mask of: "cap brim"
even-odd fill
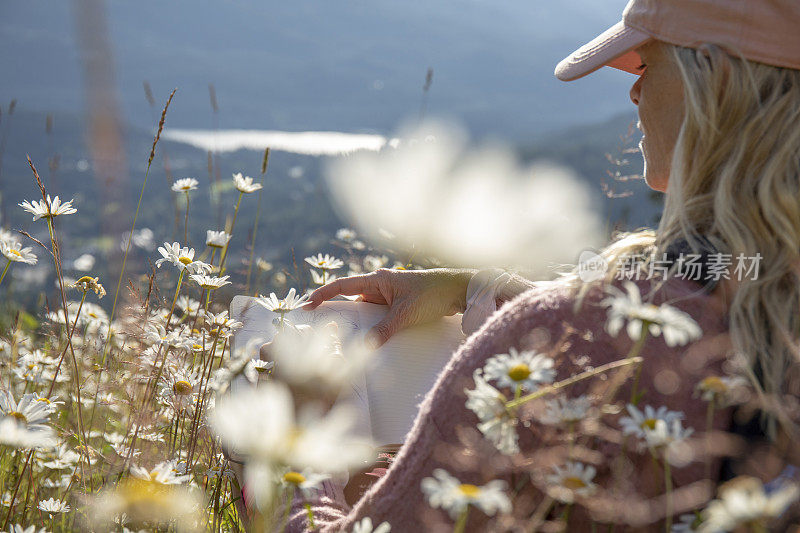
[[[571,81],[582,77],[604,66],[610,66],[630,73],[641,74],[641,60],[635,49],[653,38],[649,34],[625,25],[622,20],[588,43],[582,46],[558,64],[555,70],[556,77],[563,81]]]

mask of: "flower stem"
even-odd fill
[[[1,284],[6,274],[10,267],[12,261],[10,260],[9,259],[2,273],[2,275],[0,275],[0,284]]]
[[[618,360],[598,367],[592,370],[586,371],[566,379],[562,381],[540,389],[518,399],[512,400],[506,403],[506,408],[515,408],[529,401],[540,398],[554,392],[573,384],[611,370],[634,364],[640,363],[643,359],[637,356],[633,357],[628,356],[624,359]]]
[[[671,471],[671,467],[668,459],[665,456],[664,461],[665,489],[666,491],[666,522],[665,531],[668,533],[672,530],[673,501]]]
[[[221,277],[224,273],[224,268],[225,262],[227,258],[227,253],[230,242],[230,238],[226,243],[221,256],[219,270],[219,274]],[[240,203],[244,193],[240,192],[236,205],[234,213],[234,217],[230,228],[228,234],[232,236],[236,221],[237,220]]]
[[[470,508],[468,504],[461,513],[454,527],[454,533],[463,533],[465,530],[465,528]]]
[[[189,246],[188,237],[188,225],[189,203],[190,203],[189,196],[189,192],[187,191],[185,192],[186,198],[185,219],[184,222],[184,242]]]

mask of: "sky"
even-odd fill
[[[554,78],[553,69],[560,59],[619,20],[624,0],[564,0],[557,2],[506,0],[294,0],[290,2],[246,0],[108,0],[0,2],[0,105],[5,112],[9,100],[16,97],[20,109],[83,114],[87,105],[84,67],[98,51],[81,52],[79,31],[88,37],[102,34],[102,24],[77,24],[89,9],[94,14],[106,12],[115,98],[124,120],[134,127],[151,128],[155,119],[141,85],[148,80],[159,109],[172,89],[179,88],[170,110],[170,126],[180,128],[258,129],[288,131],[334,131],[386,134],[419,117],[426,71],[433,68],[433,81],[424,105],[428,115],[446,117],[463,123],[473,135],[518,141],[582,123],[596,123],[622,111],[633,110],[627,94],[633,76],[607,68],[577,82],[563,83]],[[219,110],[215,119],[209,104],[209,84],[214,84]]]

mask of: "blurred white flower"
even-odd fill
[[[430,506],[436,508],[440,507],[448,512],[455,521],[469,505],[475,506],[489,516],[494,516],[497,512],[508,513],[512,510],[511,502],[506,493],[507,486],[503,480],[494,480],[482,486],[478,486],[471,484],[463,484],[444,470],[437,467],[433,472],[433,477],[424,478],[421,482],[421,490],[426,496]]]
[[[227,245],[230,240],[232,236],[224,231],[217,231],[207,230],[206,245],[213,248],[223,248]]]
[[[87,253],[83,254],[73,261],[73,268],[78,271],[87,272],[93,269],[96,262],[95,256]]]
[[[241,173],[233,174],[233,179],[236,189],[245,194],[251,193],[262,189],[262,185],[254,183],[252,178],[248,176],[244,178]]]
[[[308,499],[312,497],[316,491],[320,489],[323,481],[330,478],[330,475],[324,474],[319,474],[314,472],[310,469],[306,468],[302,472],[298,472],[288,469],[280,476],[279,480],[282,486],[289,488],[300,490],[303,498]]]
[[[682,515],[678,518],[678,522],[673,524],[670,533],[691,533],[699,531],[699,528],[702,523],[702,516],[698,513],[688,513]]]
[[[620,421],[624,435],[632,434],[644,440],[646,431],[652,431],[656,429],[657,422],[660,420],[669,425],[675,420],[681,421],[684,416],[682,412],[669,411],[665,405],[655,409],[647,404],[642,412],[634,404],[628,404],[626,408],[630,416],[621,418]]]
[[[216,407],[209,416],[212,427],[221,437],[223,441],[251,460],[266,465],[291,465],[297,468],[310,468],[317,471],[340,471],[359,464],[371,456],[370,442],[350,434],[356,420],[356,412],[345,406],[336,406],[324,415],[309,407],[303,408],[296,420],[293,400],[287,385],[270,380],[255,389],[248,389],[219,400]]]
[[[625,281],[624,285],[627,292],[623,292],[613,285],[606,287],[611,296],[603,300],[602,304],[610,307],[606,324],[606,330],[611,336],[616,336],[627,321],[627,334],[634,341],[639,340],[644,333],[645,327],[652,336],[663,335],[665,343],[670,347],[684,345],[702,336],[702,330],[690,315],[678,309],[667,304],[655,305],[651,303],[643,303],[639,289],[632,281]]]
[[[352,529],[351,533],[389,533],[391,530],[391,525],[385,521],[373,529],[373,525],[371,517],[364,517],[361,521],[356,523]]]
[[[166,461],[158,464],[151,470],[133,464],[130,469],[132,475],[137,478],[142,480],[149,481],[164,485],[172,485],[184,483],[192,477],[189,475],[181,475],[176,468],[176,461]]]
[[[37,401],[40,395],[33,393],[24,394],[18,403],[9,391],[0,391],[0,414],[11,419],[15,420],[21,425],[31,431],[45,431],[49,429],[47,425],[50,415],[53,411],[53,407],[49,403]]]
[[[591,406],[591,401],[586,395],[584,395],[574,398],[559,397],[545,402],[546,412],[539,418],[543,423],[551,425],[568,424],[572,424],[586,418],[588,411]]]
[[[9,527],[9,533],[36,533],[36,526],[32,525],[26,528],[19,524],[10,524]],[[46,528],[42,527],[38,533],[47,533]]]
[[[484,375],[487,380],[496,382],[499,387],[507,387],[514,389],[519,386],[528,391],[534,391],[542,384],[552,382],[555,376],[555,370],[553,370],[553,360],[545,355],[530,351],[518,351],[513,347],[509,347],[509,354],[497,354],[490,358],[484,366]]]
[[[71,509],[69,505],[65,502],[61,500],[52,498],[40,501],[38,505],[38,509],[45,512],[49,513],[49,514],[69,512]]]
[[[670,446],[675,443],[682,441],[689,437],[695,431],[691,428],[683,428],[681,419],[674,419],[669,422],[662,419],[655,420],[655,425],[654,429],[644,428],[644,437],[646,445],[650,448],[657,449]]]
[[[187,193],[198,188],[199,183],[196,179],[192,178],[183,178],[175,181],[171,187],[172,191],[177,192],[182,192]]]
[[[40,429],[31,429],[14,418],[5,416],[0,418],[0,444],[22,449],[39,448],[48,448],[55,445],[55,434],[50,428]]]
[[[338,327],[335,322],[323,326],[313,328],[303,325],[293,328],[286,328],[275,336],[268,352],[275,363],[274,373],[281,380],[294,384],[311,388],[320,388],[337,391],[361,374],[373,355],[360,341],[353,340],[344,346],[338,336]]]
[[[487,439],[493,443],[498,450],[505,454],[510,455],[519,452],[517,431],[516,426],[517,420],[506,408],[506,399],[504,395],[485,380],[481,375],[481,369],[476,369],[472,376],[476,385],[475,389],[465,389],[467,399],[465,403],[466,407],[474,412],[480,421],[477,426]]]
[[[696,392],[700,394],[703,401],[714,401],[717,407],[725,407],[733,404],[745,402],[749,394],[749,389],[747,380],[740,376],[708,376],[699,382],[696,388]]]
[[[251,359],[245,367],[243,373],[250,383],[256,383],[261,376],[265,376],[269,374],[275,363],[271,361],[267,361]]]
[[[20,242],[18,236],[10,231],[0,227],[0,243],[4,243],[9,244],[16,243]]]
[[[590,465],[585,465],[579,462],[568,461],[563,467],[559,466],[554,466],[554,473],[547,477],[550,492],[560,501],[569,503],[573,501],[575,496],[589,496],[595,491],[597,487],[592,481],[596,474],[596,469]]]
[[[602,242],[602,223],[594,209],[590,189],[568,170],[544,163],[528,168],[521,168],[510,149],[498,147],[475,148],[468,146],[462,134],[456,130],[439,124],[431,124],[401,136],[410,140],[396,149],[386,148],[378,153],[363,152],[332,161],[325,174],[335,201],[360,232],[375,239],[380,239],[380,229],[394,234],[399,245],[426,253],[452,264],[504,266],[520,265],[541,271],[553,263],[573,263],[581,250]]]
[[[305,261],[313,267],[325,270],[332,270],[337,269],[343,266],[344,262],[328,254],[323,255],[320,253],[315,256],[306,257]]]
[[[35,221],[41,218],[48,218],[76,213],[78,211],[72,205],[73,200],[62,203],[58,196],[51,198],[48,193],[46,203],[44,200],[38,201],[35,200],[31,202],[25,201],[18,205],[28,212],[34,215],[33,220]]]
[[[703,521],[698,530],[705,533],[714,533],[722,531],[732,531],[743,525],[750,531],[767,531],[767,525],[770,520],[782,515],[784,511],[800,498],[800,489],[796,483],[787,483],[770,493],[766,492],[762,483],[758,479],[744,476],[732,480],[720,487],[719,498],[711,502],[702,513]]]
[[[32,251],[32,247],[24,247],[18,242],[8,242],[0,241],[0,251],[10,262],[20,262],[28,264],[37,264],[37,256]]]
[[[356,232],[349,228],[342,228],[336,231],[336,238],[343,241],[347,242],[352,240],[356,238]]]

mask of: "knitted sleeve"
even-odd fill
[[[539,285],[516,298],[497,313],[455,353],[422,403],[408,439],[388,471],[350,510],[326,496],[312,503],[316,522],[326,532],[350,531],[363,517],[370,517],[374,525],[389,521],[393,531],[452,531],[452,522],[445,512],[430,508],[420,488],[420,482],[441,467],[464,483],[482,485],[493,479],[503,479],[512,490],[523,487],[515,498],[514,515],[531,516],[544,496],[531,480],[544,477],[546,473],[537,471],[535,458],[565,439],[537,423],[517,427],[521,453],[514,457],[502,455],[476,431],[477,416],[465,406],[465,389],[474,388],[473,372],[495,354],[508,352],[508,348],[528,349],[532,343],[554,359],[558,380],[624,357],[633,343],[623,334],[613,339],[604,332],[605,310],[598,304],[603,292],[592,292],[577,313],[572,295],[556,283]],[[704,429],[706,408],[691,396],[697,381],[718,371],[725,345],[717,336],[721,326],[718,319],[701,300],[681,289],[655,300],[656,305],[669,296],[694,317],[707,334],[697,346],[670,348],[658,337],[648,339],[639,382],[647,394],[647,403],[684,412],[685,425]],[[647,454],[632,455],[628,467],[641,475],[630,475],[614,494],[620,494],[627,505],[617,505],[615,509],[636,509],[627,503],[634,494],[639,499],[656,498],[661,494],[663,478],[652,473],[653,459]],[[610,468],[621,456],[621,439],[612,438],[594,447],[592,458],[597,465],[597,484],[611,484]],[[676,468],[674,475],[675,490],[703,479],[704,465],[689,460],[684,468]],[[467,531],[501,530],[500,524],[477,510],[469,515]],[[295,504],[288,532],[308,531],[310,526],[300,503]],[[607,386],[608,380],[588,380],[571,386],[569,396],[596,393],[595,386]],[[590,528],[589,511],[574,508],[570,526]],[[618,390],[623,399],[631,394],[630,380]],[[725,427],[725,413],[721,411],[714,427]],[[523,419],[534,419],[532,411],[521,410]],[[606,523],[616,522],[620,517],[606,516]]]

